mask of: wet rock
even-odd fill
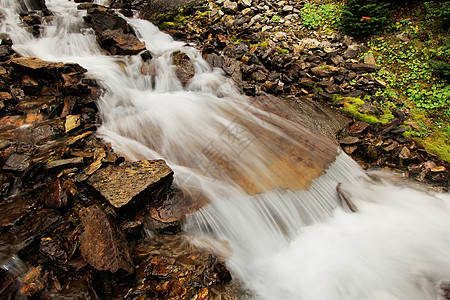
[[[117,208],[138,208],[150,202],[161,200],[167,198],[167,190],[171,183],[173,176],[173,172],[166,164],[163,160],[152,160],[148,161],[125,162],[118,166],[109,166],[99,170],[89,178],[88,184],[96,190],[112,205]]]
[[[145,62],[152,59],[153,58],[150,52],[151,51],[146,50],[148,51],[145,51],[140,55],[141,57]]]
[[[81,223],[84,229],[80,236],[80,250],[84,259],[97,270],[102,271],[109,271],[115,273],[121,268],[129,273],[133,273],[134,267],[126,240],[122,232],[108,218],[104,212],[97,206],[93,205],[80,211]]]
[[[12,97],[10,93],[6,92],[0,92],[0,101],[7,101],[12,99]]]
[[[176,67],[175,71],[176,75],[184,87],[185,86],[186,86],[193,77],[194,77],[195,73],[194,67],[189,57],[185,53],[178,51],[174,53],[173,58],[173,62]]]
[[[67,117],[66,115],[65,127],[65,131],[66,133],[69,132],[74,129],[78,128],[81,124],[81,122],[80,115],[68,115]]]
[[[19,222],[22,220],[35,208],[37,200],[33,196],[20,194],[9,201],[9,203],[0,206],[0,228],[12,226],[17,222]]]
[[[27,6],[30,10],[46,10],[47,8],[45,4],[45,0],[28,0],[27,2],[26,0]]]
[[[352,70],[362,73],[369,73],[377,71],[381,69],[381,67],[374,65],[370,64],[352,63],[354,64],[349,64],[348,67]]]
[[[372,65],[376,65],[376,61],[372,53],[365,55],[364,58],[364,63],[367,64]]]
[[[82,157],[73,157],[75,158],[62,159],[51,161],[46,164],[46,168],[49,170],[60,169],[65,169],[81,165],[85,164],[84,163],[84,158]]]
[[[0,45],[0,61],[5,61],[9,59],[11,54],[15,53],[14,52],[9,45]]]
[[[68,203],[68,195],[67,193],[62,187],[59,179],[55,178],[57,179],[52,180],[52,181],[42,193],[40,199],[43,204],[47,207],[52,208],[60,208],[65,207]]]
[[[87,72],[88,71],[77,64],[65,64],[60,62],[56,63],[44,61],[38,58],[32,57],[21,57],[19,58],[14,58],[9,61],[14,70],[27,75],[35,79],[41,78],[50,79],[57,79],[63,74],[74,72],[80,74]]]
[[[26,170],[31,164],[29,156],[24,154],[19,154],[13,153],[7,160],[4,165],[3,168],[5,170],[9,170],[22,172]]]
[[[43,270],[42,266],[37,266],[39,267],[34,267],[31,271],[27,273],[23,279],[22,283],[22,287],[20,293],[25,296],[32,297],[30,296],[35,296],[41,292],[45,287],[47,280],[47,274],[43,272]]]
[[[53,210],[46,209],[42,209],[35,214],[31,216],[24,220],[23,224],[17,226],[8,232],[0,236],[0,251],[6,247],[10,247],[15,251],[19,251],[30,245],[34,241],[39,238],[49,230],[55,228],[57,224],[61,221],[62,217]]]
[[[221,284],[230,282],[232,279],[231,273],[230,272],[227,268],[224,261],[222,260],[217,260],[213,267],[214,272],[216,273],[219,280],[219,284],[220,282]]]
[[[357,121],[349,127],[348,133],[352,135],[360,135],[370,126],[368,123],[361,121]]]
[[[358,212],[358,210],[355,204],[351,201],[349,196],[348,195],[341,187],[341,183],[339,183],[336,188],[337,192],[341,199],[345,204],[348,209],[353,212]]]
[[[49,237],[43,237],[40,242],[39,251],[51,260],[56,262],[63,263],[67,260],[68,256],[67,252],[59,241],[56,240]]]
[[[237,13],[238,9],[238,4],[235,2],[228,0],[226,0],[223,4],[223,5],[222,9],[224,13],[228,14],[232,14],[232,15]]]
[[[146,49],[144,44],[134,35],[130,33],[124,33],[119,30],[109,31],[111,30],[97,34],[101,47],[108,51],[114,55],[134,55],[138,54]]]
[[[411,155],[410,151],[407,147],[403,147],[400,152],[398,156],[402,159],[406,159],[410,158],[410,154]]]
[[[225,57],[224,62],[222,67],[225,72],[232,77],[235,81],[239,81],[242,80],[241,66],[241,62],[231,58]]]
[[[145,50],[145,45],[137,38],[133,29],[125,20],[110,11],[98,8],[94,8],[89,11],[88,15],[84,17],[86,22],[91,26],[96,33],[97,39],[101,47],[113,54],[130,55],[135,55]]]
[[[25,93],[30,94],[34,94],[38,92],[40,88],[38,82],[32,78],[26,75],[22,78],[22,81],[21,86]]]
[[[336,72],[340,69],[333,66],[324,65],[324,66],[319,67],[315,67],[311,69],[311,73],[321,78],[324,77],[328,77],[336,73]]]
[[[365,103],[359,108],[359,112],[362,113],[371,115],[375,115],[378,114],[378,110],[371,104],[369,103]]]

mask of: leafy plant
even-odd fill
[[[341,19],[341,26],[349,35],[358,36],[369,35],[377,32],[383,29],[389,22],[390,11],[389,10],[389,4],[378,0],[346,0],[343,9]]]
[[[340,17],[340,13],[341,5],[336,3],[331,3],[321,4],[306,2],[301,11],[302,25],[309,29],[317,29],[326,25],[333,27],[339,24]]]

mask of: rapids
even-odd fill
[[[302,126],[255,107],[248,98],[239,94],[231,82],[219,69],[211,69],[195,48],[174,40],[147,21],[126,17],[153,56],[151,63],[145,63],[140,57],[108,56],[99,48],[92,30],[81,19],[86,12],[77,10],[77,4],[67,0],[46,0],[47,6],[54,16],[44,27],[41,37],[35,38],[20,25],[18,0],[1,0],[1,8],[6,16],[0,26],[0,31],[11,35],[15,51],[25,56],[33,56],[50,61],[75,62],[89,70],[88,75],[98,80],[105,91],[98,103],[102,121],[97,134],[112,144],[115,150],[132,160],[164,158],[175,172],[175,184],[188,191],[200,190],[206,201],[198,204],[202,207],[188,216],[184,228],[194,243],[202,245],[228,257],[228,266],[250,291],[252,299],[436,299],[439,295],[438,282],[450,279],[450,198],[448,194],[438,194],[395,185],[387,179],[375,180],[340,150],[334,141]],[[184,88],[175,75],[172,55],[176,50],[186,53],[194,64],[195,78]],[[336,189],[338,182],[360,210],[355,214],[342,208]],[[154,68],[156,75],[142,75],[141,68]],[[96,0],[99,5],[106,1]]]

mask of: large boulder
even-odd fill
[[[96,34],[97,40],[100,46],[114,55],[134,55],[139,53],[145,49],[145,44],[143,43],[137,38],[133,29],[126,21],[126,20],[120,17],[113,12],[103,8],[93,8],[88,11],[88,15],[83,19],[92,27]]]

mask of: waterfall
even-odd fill
[[[130,57],[105,55],[99,47],[93,32],[81,18],[87,12],[77,10],[77,4],[67,0],[46,0],[47,7],[55,15],[45,23],[40,38],[34,37],[20,26],[17,0],[2,0],[1,7],[5,12],[0,31],[11,35],[15,51],[25,56],[34,56],[46,60],[78,63],[89,71],[87,75],[98,80],[105,92],[97,103],[103,120],[97,134],[112,144],[115,150],[131,160],[164,158],[175,172],[175,183],[182,188],[200,190],[208,203],[187,217],[183,228],[191,237],[192,242],[227,256],[228,267],[251,291],[253,299],[343,299],[437,299],[439,281],[450,279],[450,198],[448,194],[438,194],[395,185],[387,179],[375,181],[347,156],[339,151],[336,143],[328,138],[278,116],[261,110],[252,105],[251,99],[239,94],[231,81],[218,69],[211,69],[195,48],[174,40],[147,21],[124,17],[134,28],[139,39],[145,43],[154,58],[149,62],[144,62],[139,55]],[[172,60],[174,51],[185,53],[193,63],[195,75],[187,86],[183,86],[176,76]],[[338,183],[358,208],[357,214],[342,209],[336,187]],[[141,68],[154,68],[154,74],[142,74]]]

